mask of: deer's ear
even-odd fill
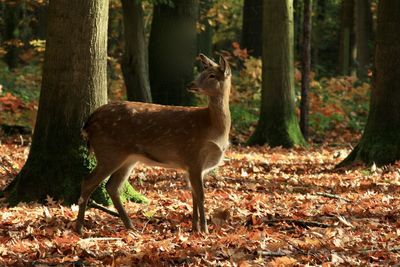
[[[199,57],[202,63],[204,68],[208,68],[214,66],[218,66],[214,61],[210,59],[206,56],[203,54],[199,54]]]
[[[221,56],[220,57],[220,62],[219,60],[221,70],[223,71],[225,77],[229,76],[230,74],[231,76],[231,69],[229,64],[225,57]]]

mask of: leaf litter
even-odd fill
[[[234,146],[230,148],[222,165],[205,178],[207,212],[210,235],[191,233],[191,194],[183,174],[174,170],[139,166],[131,176],[131,184],[151,201],[147,204],[125,203],[126,209],[134,224],[134,230],[126,230],[119,218],[96,209],[89,209],[86,216],[87,224],[81,237],[73,231],[77,214],[77,205],[65,206],[48,196],[46,205],[34,203],[22,203],[15,207],[10,207],[1,198],[0,255],[0,265],[9,266],[239,266],[361,266],[396,265],[400,260],[400,190],[400,163],[383,168],[359,166],[353,169],[334,170],[334,166],[350,151],[348,147],[322,145],[317,147],[306,149],[297,148],[290,150],[279,148]],[[0,188],[4,189],[23,165],[29,148],[11,143],[0,144]]]

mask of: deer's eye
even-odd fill
[[[217,77],[213,74],[210,74],[208,78],[211,79],[215,79]]]

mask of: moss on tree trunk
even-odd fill
[[[372,89],[370,105],[370,111],[367,123],[362,137],[359,143],[346,159],[337,166],[340,167],[359,161],[369,164],[375,163],[381,165],[392,163],[400,159],[400,67],[400,36],[398,32],[400,25],[400,1],[388,0],[381,0],[378,5],[378,18],[377,33],[375,53],[375,82]]]
[[[18,175],[6,190],[9,203],[14,204],[23,201],[44,201],[48,195],[57,200],[63,200],[67,203],[76,202],[79,196],[81,179],[85,176],[94,165],[94,161],[87,157],[86,145],[82,139],[80,132],[85,120],[93,110],[106,102],[106,77],[108,1],[71,0],[69,1],[50,1],[49,6],[48,36],[47,40],[41,92],[38,114],[30,152],[26,163]],[[98,200],[104,204],[107,197],[100,189],[97,194]]]
[[[262,145],[266,143],[271,146],[281,146],[289,148],[295,145],[306,145],[305,141],[301,133],[295,110],[293,55],[293,5],[292,0],[286,0],[284,1],[269,1],[263,2],[264,15],[263,22],[263,64],[262,99],[261,109],[259,122],[255,131],[248,143],[251,145]]]
[[[28,159],[23,168],[7,190],[8,201],[11,205],[15,205],[20,202],[43,201],[49,196],[55,199],[62,200],[66,203],[75,203],[79,197],[80,191],[81,179],[87,175],[91,169],[95,166],[96,162],[93,156],[88,156],[86,147],[77,145],[64,150],[66,153],[54,153],[47,151],[40,151],[41,147],[31,148],[31,155]],[[123,201],[129,200],[141,203],[147,202],[147,199],[139,193],[126,181],[121,191],[121,197]],[[92,199],[98,203],[108,205],[112,203],[105,188],[106,182],[103,182],[92,195]]]

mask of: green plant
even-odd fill
[[[257,121],[258,117],[257,112],[258,110],[256,101],[255,101],[250,104],[252,105],[238,104],[232,104],[230,107],[232,120],[232,124],[235,129],[242,132],[248,131],[250,127],[254,125]]]

